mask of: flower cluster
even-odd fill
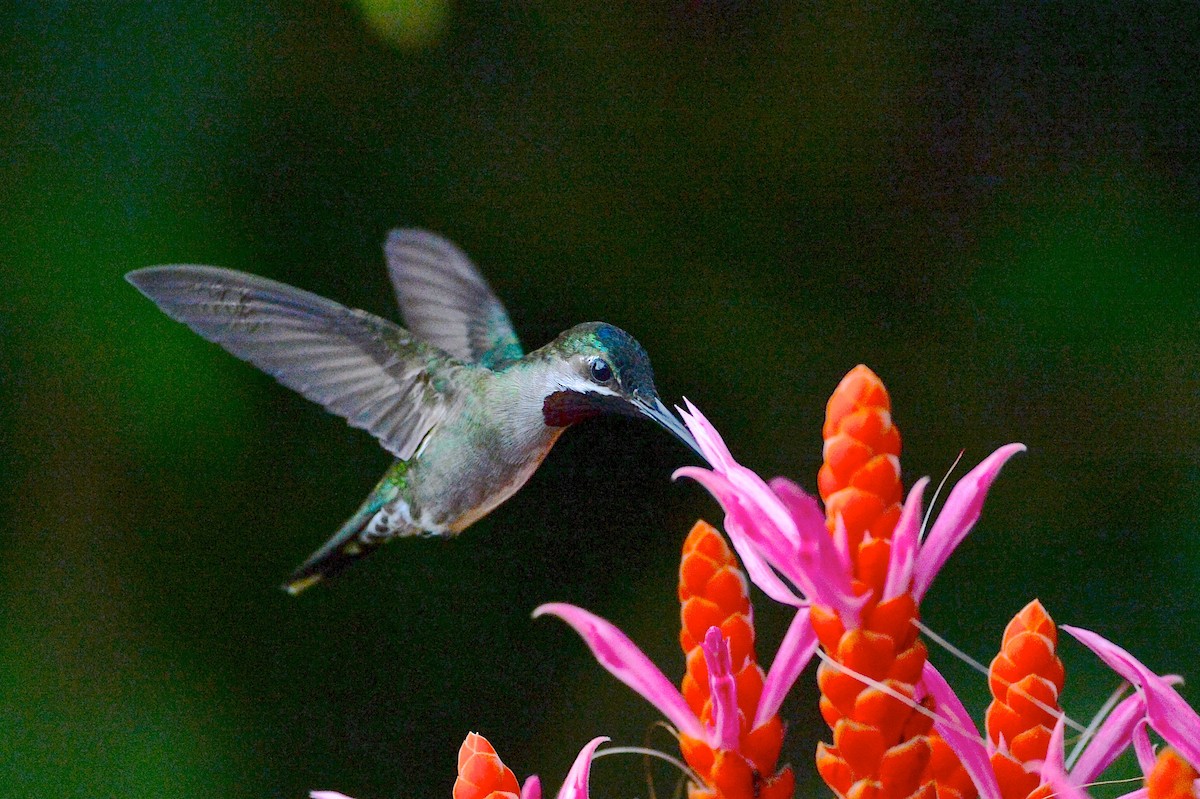
[[[1124,750],[1135,751],[1145,783],[1120,799],[1200,799],[1200,717],[1173,688],[1180,678],[1155,674],[1129,653],[1089,630],[1062,626],[1134,689],[1085,729],[1070,721],[1060,706],[1067,676],[1058,654],[1059,628],[1036,599],[1008,624],[987,674],[992,697],[982,736],[957,696],[929,659],[919,623],[921,602],[943,565],[979,520],[986,496],[1000,470],[1024,445],[1003,445],[967,473],[951,490],[935,520],[928,524],[922,502],[929,478],[918,479],[905,496],[900,467],[901,439],[884,385],[870,369],[859,365],[842,380],[827,405],[822,466],[816,477],[819,499],[784,477],[767,481],[737,462],[714,427],[691,403],[681,413],[709,467],[683,467],[675,473],[703,484],[723,508],[725,537],[705,521],[697,522],[683,545],[678,582],[684,676],[678,687],[615,625],[581,608],[563,603],[543,604],[533,615],[557,617],[578,632],[600,665],[656,707],[677,733],[690,799],[790,799],[794,785],[793,767],[779,764],[786,726],[779,714],[783,700],[815,654],[820,657],[816,680],[831,741],[817,745],[815,767],[838,798],[855,799],[1088,799],[1087,789]],[[536,777],[520,786],[485,739],[472,733],[462,747],[453,799],[541,799]],[[752,583],[795,614],[768,670],[760,667],[749,589]],[[602,737],[584,747],[558,798],[586,797],[588,768]],[[1068,756],[1065,743],[1068,724],[1084,733]],[[1167,743],[1156,753],[1150,731]],[[319,799],[337,799],[341,794],[313,793]]]
[[[536,609],[535,615],[554,615],[571,625],[584,639],[602,666],[653,704],[677,729],[683,756],[691,771],[689,799],[789,799],[794,779],[790,769],[775,770],[783,740],[783,726],[778,714],[779,706],[816,648],[806,610],[797,614],[766,675],[757,662],[748,582],[723,538],[706,522],[697,522],[684,544],[678,588],[681,605],[680,641],[688,664],[681,691],[614,625],[580,608],[564,604],[549,604]]]

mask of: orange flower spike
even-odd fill
[[[1039,601],[1034,600],[1019,612],[1005,628],[1000,651],[989,667],[989,685],[993,698],[986,715],[987,736],[996,749],[991,760],[1004,799],[1026,799],[1039,785],[1038,769],[1047,754],[1064,680],[1063,664],[1056,654],[1057,629],[1053,621]]]
[[[1195,799],[1200,793],[1197,789],[1197,781],[1200,777],[1200,773],[1170,747],[1166,747],[1159,753],[1154,765],[1144,780],[1149,799]]]
[[[514,799],[520,795],[520,787],[514,774],[501,760],[489,741],[478,733],[469,733],[460,748],[458,756],[458,775],[453,788],[453,799]]]
[[[862,364],[844,376],[828,402],[824,429],[824,460],[817,482],[825,507],[827,529],[837,536],[839,520],[844,527],[853,573],[860,591],[869,590],[872,594],[857,625],[850,625],[831,610],[814,606],[812,619],[823,646],[838,664],[879,681],[903,695],[913,697],[927,655],[913,622],[919,617],[915,598],[905,593],[882,602],[891,554],[892,536],[901,513],[900,433],[892,421],[890,400],[881,379]],[[916,793],[971,798],[975,792],[953,753],[943,744],[935,750],[928,733],[931,725],[910,706],[823,662],[818,670],[822,714],[833,731],[834,744],[820,747],[817,768],[840,796],[903,799]]]
[[[739,716],[739,752],[715,750],[701,741],[681,735],[681,749],[690,767],[703,779],[705,786],[689,786],[690,799],[790,799],[794,779],[789,767],[775,774],[783,736],[783,726],[776,716],[750,731],[763,686],[764,675],[757,663],[748,584],[735,556],[720,533],[705,521],[697,521],[683,545],[678,592],[681,604],[681,646],[687,658],[687,670],[681,690],[691,709],[706,723],[712,722],[713,705],[708,668],[702,645],[709,628],[717,627],[729,644],[732,677],[736,690]]]
[[[832,533],[839,515],[844,522],[856,573],[859,578],[859,547],[868,531],[872,538],[889,539],[900,515],[902,495],[899,459],[901,445],[899,432],[892,422],[890,401],[885,387],[877,375],[864,365],[858,365],[845,376],[833,393],[828,403],[823,431],[824,445],[824,462],[818,475],[818,487],[826,508],[827,524]]]
[[[952,552],[976,524],[992,482],[1008,459],[1025,448],[1017,442],[999,448],[957,482],[928,531],[922,531],[922,494],[929,480],[917,481],[903,507],[899,465],[900,435],[892,421],[890,401],[881,380],[865,366],[856,367],[842,380],[829,401],[824,429],[824,461],[817,481],[825,512],[796,484],[782,477],[767,482],[737,461],[713,425],[690,402],[681,414],[711,468],[682,467],[674,474],[698,480],[720,502],[727,515],[727,528],[739,548],[763,562],[748,572],[771,598],[788,605],[810,604],[808,628],[830,657],[817,668],[823,717],[833,730],[833,743],[820,747],[817,768],[837,794],[848,799],[935,799],[935,795],[974,799],[975,790],[952,749],[931,733],[931,721],[917,709],[865,684],[848,670],[885,684],[890,691],[915,700],[921,681],[928,689],[927,654],[915,628],[919,602]],[[921,698],[923,709],[933,709],[933,697]]]

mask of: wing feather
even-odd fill
[[[496,368],[521,357],[523,352],[506,311],[486,281],[463,252],[449,241],[435,234],[420,230],[392,230],[385,245],[390,274],[405,324],[416,336],[462,360]]]
[[[133,271],[126,278],[172,318],[187,325],[202,336],[275,377],[281,383],[376,436],[396,457],[408,461],[431,429],[447,416],[457,401],[453,380],[444,379],[454,370],[468,367],[452,362],[444,365],[444,357],[397,325],[360,310],[354,310],[311,293],[270,280],[230,270],[201,266],[163,266]]]

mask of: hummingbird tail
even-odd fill
[[[289,594],[295,596],[315,584],[340,573],[352,563],[370,553],[384,543],[385,539],[369,543],[362,543],[356,535],[333,548],[323,547],[292,573],[282,588]]]
[[[373,551],[387,541],[388,537],[363,535],[378,509],[379,503],[369,500],[338,530],[336,534],[294,571],[282,587],[289,594],[294,596],[315,584],[340,573],[352,563]]]

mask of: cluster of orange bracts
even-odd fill
[[[990,760],[1004,799],[1025,799],[1039,788],[1039,774],[1034,766],[1045,759],[1055,723],[1065,676],[1063,664],[1056,654],[1057,628],[1041,604],[1036,599],[1018,613],[1005,628],[1000,651],[989,667],[989,686],[993,699],[986,713],[986,727],[989,741],[995,748]]]
[[[912,706],[862,681],[845,670],[869,677],[913,701],[927,654],[915,624],[920,612],[912,595],[901,595],[880,603],[887,574],[893,532],[901,513],[900,434],[892,420],[889,395],[878,377],[864,365],[848,373],[829,399],[824,427],[824,461],[817,479],[830,533],[835,534],[839,520],[843,526],[857,593],[872,593],[857,625],[848,626],[833,609],[813,607],[812,621],[823,649],[838,666],[823,662],[817,670],[822,714],[833,732],[833,745],[820,744],[817,756],[818,771],[837,794],[852,799],[903,799],[911,796],[974,799],[975,787],[947,745],[931,731],[931,720]]]
[[[681,646],[686,656],[687,670],[682,683],[682,695],[702,722],[711,724],[713,710],[708,667],[701,645],[709,628],[718,627],[729,644],[740,718],[738,751],[715,750],[703,741],[681,733],[680,742],[683,757],[705,784],[689,784],[689,799],[788,799],[793,793],[794,777],[790,767],[775,772],[783,741],[784,729],[778,715],[750,730],[764,685],[764,673],[757,661],[748,583],[734,555],[722,536],[708,523],[696,522],[683,546],[678,591],[681,604]]]
[[[495,749],[487,739],[476,733],[469,733],[460,748],[458,755],[458,775],[453,788],[453,799],[518,799],[520,788],[516,776],[501,760]]]

